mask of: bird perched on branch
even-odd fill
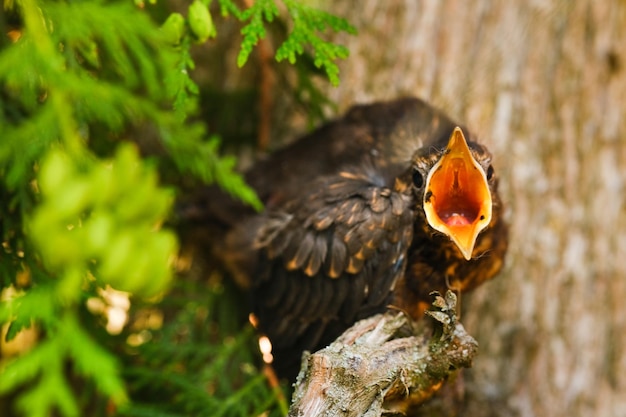
[[[196,219],[217,218],[226,226],[225,237],[216,251],[240,283],[249,288],[259,328],[272,342],[275,367],[279,374],[293,378],[298,370],[302,351],[318,349],[328,344],[356,321],[394,306],[418,318],[432,299],[431,292],[449,289],[467,291],[495,276],[501,268],[507,245],[507,229],[502,217],[502,207],[497,192],[497,179],[488,150],[474,141],[467,130],[419,99],[408,98],[353,107],[344,117],[329,123],[258,163],[246,173],[246,179],[266,205],[262,213],[244,209],[232,201],[227,203],[208,194],[200,205],[196,202]]]

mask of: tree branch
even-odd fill
[[[407,406],[420,403],[431,397],[441,386],[445,379],[459,368],[470,367],[477,348],[477,343],[456,320],[456,296],[449,290],[444,299],[437,294],[434,304],[435,310],[426,312],[434,320],[422,320],[418,324],[402,312],[392,311],[374,316],[358,322],[329,346],[313,354],[305,354],[289,414],[290,417],[326,416],[379,416],[389,411],[401,413]]]

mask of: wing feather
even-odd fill
[[[304,272],[307,276],[312,277],[318,273],[323,262],[326,257],[328,248],[327,244],[327,240],[326,236],[318,234],[315,237],[314,247],[311,252],[310,256],[306,265],[304,268]]]
[[[330,240],[332,242],[329,247],[325,266],[326,275],[331,278],[337,278],[341,276],[345,269],[347,262],[347,247],[338,236],[333,235]]]
[[[315,233],[304,233],[303,239],[298,242],[292,242],[292,244],[297,245],[297,250],[291,262],[293,264],[293,268],[287,268],[290,269],[302,269],[308,261],[311,255],[315,248],[316,239],[317,237]]]
[[[357,319],[384,309],[395,281],[402,272],[405,254],[412,238],[413,218],[411,195],[399,193],[379,185],[365,174],[354,174],[346,170],[337,175],[320,178],[310,185],[312,192],[305,199],[288,201],[280,207],[273,207],[270,212],[257,215],[266,219],[258,229],[256,247],[262,260],[259,264],[264,271],[256,283],[255,312],[259,317],[261,328],[280,349],[298,345],[303,349],[316,349],[330,333],[343,331]]]

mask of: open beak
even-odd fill
[[[461,129],[456,127],[449,140],[446,150],[441,158],[431,169],[427,178],[423,205],[428,223],[434,229],[448,236],[459,248],[466,260],[470,260],[478,234],[490,223],[492,214],[492,198],[484,170],[473,157]]]

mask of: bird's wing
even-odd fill
[[[254,244],[261,257],[254,286],[255,312],[259,317],[262,331],[268,334],[276,347],[310,349],[328,341],[319,339],[323,331],[328,338],[328,326],[336,326],[339,333],[356,320],[385,307],[394,282],[404,269],[404,258],[412,237],[413,213],[410,206],[410,197],[376,184],[368,174],[345,171],[313,181],[305,187],[309,192],[305,198],[291,201],[282,208],[264,212],[256,219]]]

